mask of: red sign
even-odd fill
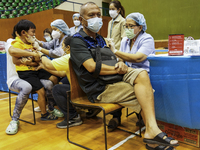
[[[169,35],[168,47],[169,51],[168,50],[168,55],[173,55],[171,56],[176,55],[183,55],[184,53],[184,34],[173,34]]]

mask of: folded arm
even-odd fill
[[[123,62],[119,62],[114,66],[107,66],[109,65],[102,64],[101,67],[100,75],[106,75],[121,74],[125,74],[127,72],[128,68]],[[95,71],[96,66],[96,62],[91,58],[91,59],[86,60],[83,64],[84,67],[91,73]]]

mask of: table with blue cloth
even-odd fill
[[[155,105],[156,119],[158,120],[193,129],[200,129],[200,56],[170,56],[166,55],[152,55],[147,58],[150,62],[150,78],[152,86],[155,91],[154,95],[155,101]]]
[[[0,91],[3,91],[8,92],[9,90],[6,82],[7,80],[7,61],[6,54],[0,54]],[[38,96],[37,94],[33,94],[33,99],[36,100],[37,100]],[[16,94],[18,93],[15,92],[11,92]],[[31,96],[28,97],[31,98]]]

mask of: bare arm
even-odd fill
[[[51,61],[51,60],[44,56],[45,57],[41,57],[42,55],[44,54],[40,53],[38,54],[40,55],[42,64],[43,64],[46,69],[51,70],[57,71],[53,65]]]
[[[49,50],[47,50],[43,48],[42,47],[41,52],[49,56]]]
[[[8,50],[10,55],[14,57],[20,57],[24,56],[25,57],[32,56],[36,59],[34,60],[38,62],[40,59],[38,54],[34,52],[31,52],[27,51],[17,48],[16,48],[12,46],[10,46],[10,48]]]
[[[107,75],[120,74],[124,74],[126,73],[128,68],[123,62],[120,62],[118,63],[114,66],[110,66],[103,64],[102,64],[101,68],[100,75]],[[83,64],[84,67],[91,73],[95,71],[96,66],[96,62],[94,62],[94,61],[91,57],[91,59],[86,60]]]
[[[121,59],[125,61],[131,62],[135,62],[138,63],[143,61],[147,59],[147,55],[144,54],[140,52],[135,53],[137,54],[132,54],[119,51],[116,51],[115,54],[117,56]]]
[[[23,64],[29,66],[35,66],[33,67],[38,66],[38,63],[37,62],[33,62],[31,58],[30,57],[26,58],[22,58],[12,57],[13,62],[15,65],[19,65]]]
[[[64,71],[57,71],[48,69],[43,65],[45,64],[40,63],[37,69],[35,70],[43,69],[56,76],[63,77],[67,76],[66,75],[66,72]]]

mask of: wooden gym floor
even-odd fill
[[[8,98],[8,93],[0,91],[0,150],[66,150],[79,150],[83,149],[72,144],[68,143],[66,135],[67,135],[67,129],[58,129],[56,126],[57,123],[63,120],[63,118],[53,121],[40,121],[40,113],[36,113],[36,125],[33,125],[26,123],[20,121],[20,124],[18,132],[16,135],[6,135],[5,131],[11,119],[9,115]],[[80,111],[83,122],[82,125],[70,128],[70,139],[75,142],[77,142],[94,150],[104,150],[104,140],[103,131],[102,116],[101,112],[96,118],[89,119],[85,118],[85,114],[83,110]],[[140,137],[134,136],[128,133],[118,130],[107,133],[108,139],[108,150],[145,150],[145,145]],[[126,109],[123,109],[122,126],[127,128],[131,131],[134,132],[138,131],[139,128],[135,126],[137,120],[135,115],[132,115],[127,118],[125,117]],[[21,119],[32,121],[31,100],[29,100],[26,105],[21,115]],[[199,150],[200,148],[198,148],[181,143],[176,149],[179,150]],[[12,110],[14,107],[16,95],[12,94]],[[108,121],[113,116],[108,115],[106,120]],[[38,107],[37,102],[35,102],[35,107]],[[128,140],[123,143],[126,138]]]

